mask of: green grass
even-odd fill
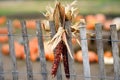
[[[44,12],[46,7],[46,6],[50,4],[52,6],[54,6],[54,2],[56,1],[52,0],[37,0],[35,1],[0,1],[0,15],[10,15],[20,13],[33,13]],[[120,0],[78,0],[78,5],[77,5],[81,14],[94,14],[98,13],[111,14],[120,14],[120,10],[119,9],[120,5],[118,4],[120,4]],[[73,0],[58,0],[60,1],[64,4],[69,3]]]

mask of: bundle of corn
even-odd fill
[[[49,43],[50,46],[52,46],[52,50],[54,50],[55,57],[53,58],[55,58],[53,64],[51,73],[53,77],[55,77],[57,72],[58,67],[60,62],[61,56],[62,54],[63,59],[65,74],[66,74],[66,78],[68,79],[70,78],[69,67],[67,51],[68,51],[72,59],[73,59],[72,52],[71,54],[70,48],[67,41],[66,35],[68,35],[67,32],[67,30],[65,30],[65,21],[72,21],[73,17],[74,19],[77,14],[76,12],[77,8],[72,7],[76,4],[76,1],[75,1],[73,2],[69,5],[65,6],[61,5],[61,3],[59,2],[56,3],[55,8],[54,10],[53,8],[49,6],[48,8],[47,6],[47,10],[46,14],[44,14],[49,21],[54,21],[55,23],[55,28],[57,33],[54,36]],[[72,31],[75,37],[75,35],[74,32],[75,34],[78,30],[79,29],[78,26],[80,22],[79,20],[79,22],[71,27],[72,29]],[[46,25],[43,22],[44,26]],[[48,27],[47,30],[48,32]],[[77,41],[79,42],[78,39]]]

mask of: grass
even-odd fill
[[[52,6],[54,6],[54,2],[56,1],[52,0],[37,0],[35,1],[0,1],[0,15],[10,15],[14,14],[12,15],[19,13],[34,13],[45,12],[45,10],[46,6],[50,4]],[[120,4],[120,0],[78,0],[78,5],[77,5],[81,14],[94,14],[98,13],[111,14],[120,14],[120,10],[119,9],[120,5],[118,4]],[[68,3],[72,2],[72,0],[58,0],[65,4]]]

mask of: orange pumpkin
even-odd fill
[[[22,47],[21,50],[21,55],[20,59],[23,59],[23,61],[26,57],[26,55],[24,51],[24,47]]]
[[[112,22],[112,20],[107,20],[104,24],[104,29],[106,30],[110,30],[110,25]]]
[[[88,15],[86,16],[87,28],[89,30],[93,30],[95,26],[96,20],[96,18],[92,15]]]
[[[0,28],[0,34],[8,34],[8,29],[6,28]]]
[[[45,49],[45,54],[46,60],[51,61],[55,60],[54,59],[54,55],[53,51],[52,51],[50,46],[48,46],[48,45],[45,41],[44,45]]]
[[[1,16],[0,19],[0,25],[1,25],[5,24],[6,20],[6,17],[5,16]]]
[[[83,61],[82,56],[82,51],[80,50],[76,52],[74,56],[74,59],[79,62],[82,62]]]
[[[98,61],[98,57],[96,53],[92,51],[89,51],[89,61],[92,62],[97,62]]]
[[[5,55],[9,55],[9,45],[7,44],[3,44],[1,48],[2,53]]]
[[[89,22],[91,23],[87,23],[87,28],[85,29],[89,30],[93,30],[95,26],[95,23],[93,22]]]
[[[111,58],[112,56],[112,55],[111,51],[105,51],[104,56],[104,57]]]
[[[14,42],[15,48],[15,52],[16,58],[21,58],[21,57],[24,53],[23,54],[24,47],[17,42]]]
[[[39,57],[38,46],[38,41],[37,37],[33,38],[32,38],[29,43],[30,51],[30,57],[32,61],[37,61],[35,60]]]
[[[98,57],[95,52],[91,51],[88,52],[89,60],[91,62],[97,62],[98,61]],[[82,51],[80,49],[74,56],[75,60],[79,62],[82,62],[83,60],[82,55]]]
[[[19,20],[17,19],[13,20],[13,23],[12,23],[15,28],[21,28],[21,24]]]
[[[46,52],[45,54],[46,60],[53,61],[54,61],[54,54],[51,52]]]
[[[8,41],[8,36],[0,35],[0,43],[3,43]]]
[[[17,42],[14,42],[15,54],[16,58],[23,59],[25,59],[24,47]],[[9,50],[9,44],[4,44],[2,47],[2,53],[6,55],[8,55],[10,51]]]
[[[35,20],[27,20],[26,23],[26,27],[31,29],[35,29],[36,28],[36,24]]]
[[[107,64],[113,64],[113,59],[112,52],[110,51],[105,51],[104,56],[104,63]]]
[[[31,54],[30,57],[31,61],[36,61],[38,57],[39,56],[35,54]]]
[[[104,24],[106,20],[106,16],[103,14],[96,14],[95,17],[97,22],[99,22],[103,24]]]
[[[30,53],[32,54],[36,53],[34,54],[38,53],[38,41],[36,37],[34,38],[32,38],[29,43],[30,49]]]

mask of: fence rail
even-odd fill
[[[86,25],[84,24],[80,24],[80,32],[78,37],[80,38],[82,52],[83,60],[83,71],[84,75],[80,75],[76,74],[75,70],[74,61],[74,59],[73,61],[69,55],[69,59],[70,75],[70,80],[77,80],[76,77],[79,77],[79,80],[80,80],[81,76],[82,78],[83,76],[84,80],[92,80],[92,78],[96,78],[98,80],[120,80],[120,64],[119,51],[118,42],[120,42],[120,40],[118,40],[117,30],[116,29],[116,25],[110,25],[111,29],[109,33],[110,33],[110,35],[111,39],[104,39],[103,36],[102,25],[99,23],[98,22],[95,26],[95,31],[91,31],[94,33],[95,33],[96,38],[89,38],[85,35],[87,34]],[[28,34],[27,29],[25,25],[25,21],[21,21],[22,26],[21,33],[22,31],[22,36],[24,43],[23,41],[24,49],[24,50],[26,54],[26,65],[27,71],[25,72],[19,72],[17,69],[18,66],[17,61],[15,55],[14,40],[14,36],[21,36],[21,35],[17,34],[13,34],[12,31],[12,21],[10,20],[9,19],[7,24],[8,28],[8,34],[1,34],[0,37],[1,35],[8,36],[9,38],[10,55],[12,62],[12,74],[13,80],[19,80],[19,75],[27,75],[27,80],[34,80],[33,75],[41,74],[42,78],[40,79],[45,80],[49,80],[48,76],[51,74],[47,71],[47,65],[46,61],[45,56],[44,46],[42,37],[47,37],[51,38],[55,35],[56,31],[55,32],[54,22],[50,21],[50,27],[51,35],[44,35],[42,32],[41,24],[39,20],[36,21],[36,34]],[[29,45],[29,41],[28,37],[30,37],[31,36],[37,36],[38,42],[38,46],[40,57],[39,55],[40,61],[39,59],[40,65],[41,67],[40,72],[34,72],[33,69],[30,59],[30,49],[28,45]],[[92,74],[91,76],[91,71],[90,66],[88,54],[88,44],[87,40],[95,40],[96,42],[98,58],[99,66],[99,75],[93,76]],[[113,64],[114,72],[114,77],[108,76],[106,76],[105,66],[104,61],[104,46],[103,42],[104,40],[106,41],[110,41],[112,45],[112,51],[114,63]],[[70,26],[71,26],[71,24],[68,20],[65,24],[65,27],[68,32],[69,35],[67,35],[68,44],[70,47],[71,52],[74,53],[72,44],[71,39],[72,38]],[[3,64],[2,54],[0,52],[0,80],[5,80],[4,77],[5,74],[10,74],[11,72],[4,71]],[[63,80],[64,73],[63,75],[62,73],[61,66],[60,64],[58,70],[56,80]]]

